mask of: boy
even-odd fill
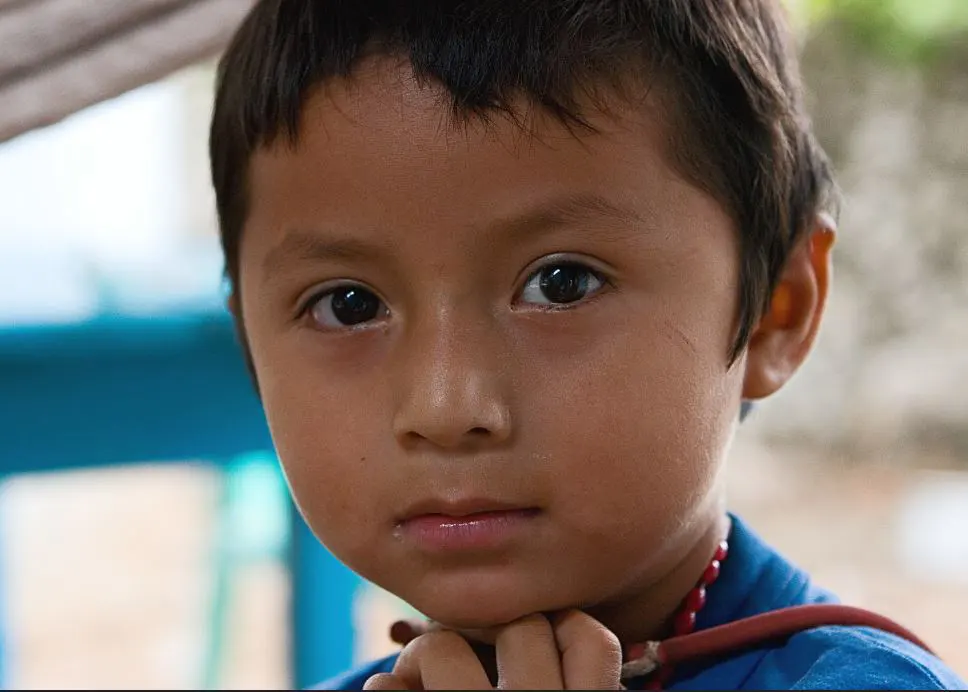
[[[951,688],[960,684],[940,660],[897,636],[865,627],[822,627],[692,664],[622,675],[622,664],[642,653],[640,644],[790,606],[831,600],[725,510],[724,463],[742,402],[770,396],[794,374],[815,340],[829,286],[834,192],[828,166],[804,115],[796,66],[775,0],[477,0],[472,2],[265,0],[258,2],[222,60],[211,134],[211,160],[233,308],[278,452],[297,504],[320,540],[351,569],[404,599],[435,623],[434,632],[413,632],[402,654],[324,684],[347,689],[568,688],[668,687],[673,688]]]

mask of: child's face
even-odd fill
[[[250,208],[241,251],[241,311],[271,431],[295,497],[316,535],[346,564],[438,621],[462,628],[503,623],[528,613],[621,601],[660,579],[690,543],[722,515],[721,468],[737,417],[745,362],[729,363],[739,291],[737,230],[721,206],[679,176],[663,158],[664,126],[643,107],[593,119],[600,134],[571,133],[550,118],[535,113],[533,138],[502,118],[453,127],[446,101],[435,88],[415,86],[406,69],[374,62],[350,84],[335,84],[307,103],[297,148],[281,145],[257,154],[251,164]],[[508,508],[529,510],[461,520],[408,516]]]

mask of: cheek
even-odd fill
[[[538,408],[533,427],[544,430],[542,437],[552,443],[557,478],[556,495],[561,498],[575,532],[590,541],[636,540],[653,552],[694,515],[702,510],[717,479],[732,433],[741,379],[726,367],[725,349],[717,351],[717,340],[700,349],[684,343],[681,329],[664,329],[618,331],[598,341],[591,353],[565,355],[547,362],[536,372],[556,372],[556,377],[543,378],[534,386],[563,404]]]
[[[329,508],[342,497],[358,495],[362,491],[363,467],[368,463],[369,451],[365,443],[366,437],[356,433],[361,428],[360,411],[352,401],[337,397],[318,388],[316,379],[311,375],[296,377],[289,375],[275,376],[264,377],[263,402],[274,443],[297,497],[308,494],[317,499],[322,495],[333,499],[324,503]]]
[[[252,346],[265,412],[274,443],[295,501],[318,537],[336,553],[351,560],[362,548],[383,516],[373,509],[389,500],[380,495],[385,484],[372,482],[383,474],[387,451],[380,446],[379,423],[387,417],[380,410],[378,389],[360,381],[357,386],[346,386],[336,377],[327,375],[327,370],[313,365],[282,340],[262,345],[255,338]]]

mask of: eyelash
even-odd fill
[[[524,303],[525,310],[540,311],[556,311],[573,309],[591,302],[613,286],[612,281],[602,272],[579,260],[561,257],[551,257],[531,269],[522,285],[515,293],[515,303],[535,280],[540,278],[541,273],[554,269],[578,269],[598,282],[598,286],[580,297],[570,301],[539,303]],[[298,310],[297,319],[312,319],[312,312],[321,302],[341,290],[361,289],[378,300],[384,314],[389,312],[386,303],[377,292],[360,283],[348,281],[329,286],[314,293],[302,302]],[[345,331],[357,329],[364,329],[373,324],[373,320],[369,319],[357,324],[344,324],[329,327],[320,325],[318,320],[314,320],[315,326],[330,331]]]
[[[568,268],[581,270],[598,282],[599,286],[585,295],[573,301],[558,303],[548,303],[543,307],[537,309],[545,311],[570,310],[589,303],[598,298],[601,294],[614,286],[610,278],[601,271],[589,265],[587,261],[567,257],[553,256],[544,258],[540,263],[529,271],[523,284],[515,295],[519,298],[534,279],[547,270]]]
[[[382,312],[388,312],[386,301],[381,298],[377,292],[363,284],[351,281],[346,281],[329,286],[314,293],[302,302],[297,315],[297,319],[312,319],[312,313],[320,303],[337,292],[343,290],[350,290],[359,289],[375,297],[383,308]],[[371,325],[372,319],[357,325],[342,325],[335,327],[328,327],[320,325],[318,321],[314,321],[317,329],[323,329],[327,331],[347,331],[366,328]]]

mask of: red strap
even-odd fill
[[[767,643],[772,640],[785,638],[804,630],[825,626],[865,626],[885,631],[907,640],[931,653],[931,649],[913,633],[890,619],[867,610],[843,605],[805,605],[776,610],[693,633],[668,639],[660,643],[656,653],[660,663],[671,665],[716,656]]]

